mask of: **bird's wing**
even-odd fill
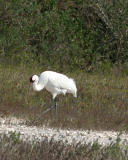
[[[50,84],[54,87],[62,89],[69,89],[71,87],[72,83],[75,83],[72,81],[73,80],[64,75],[60,74],[57,74],[53,76],[52,75],[48,77],[50,78],[48,80]]]

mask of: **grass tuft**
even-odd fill
[[[68,145],[64,145],[61,141],[59,142],[55,142],[51,139],[50,143],[46,137],[42,142],[34,142],[31,144],[24,142],[19,139],[18,138],[18,143],[15,143],[15,138],[16,140],[18,136],[19,138],[19,134],[14,132],[15,133],[10,133],[10,136],[4,135],[0,137],[0,159],[5,160],[13,160],[22,159],[26,160],[30,159],[33,160],[38,159],[42,159],[42,158],[46,160],[52,159],[53,160],[63,160],[67,159],[74,160],[88,160],[92,159],[99,160],[104,160],[108,159],[113,160],[127,160],[128,156],[128,152],[127,148],[126,148],[122,150],[118,144],[118,143],[105,147],[101,148],[96,141],[93,146],[89,145],[84,145],[84,146],[77,144],[79,145],[74,146]]]
[[[51,102],[51,95],[45,90],[38,92],[31,91],[29,98],[27,95],[29,84],[29,77],[34,73],[38,74],[42,72],[41,67],[38,71],[38,68],[32,69],[29,67],[4,67],[0,66],[0,83],[1,81],[0,89],[1,93],[0,100],[1,103],[0,108],[0,115],[5,116],[12,115],[18,117],[25,118],[28,125],[48,125],[54,127],[81,129],[110,130],[128,130],[128,91],[127,93],[128,85],[128,77],[125,75],[114,76],[113,72],[104,74],[98,73],[78,73],[77,71],[73,73],[64,73],[67,75],[75,79],[78,90],[78,98],[74,98],[70,93],[65,96],[61,95],[57,98],[59,111],[58,116],[55,120],[55,111],[54,109],[47,114],[42,116],[43,111],[50,106]]]

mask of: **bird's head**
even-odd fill
[[[38,82],[38,78],[39,79],[37,75],[34,75],[30,77],[30,83]]]

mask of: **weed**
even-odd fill
[[[46,160],[52,159],[53,160],[63,160],[67,159],[74,160],[80,159],[78,160],[88,160],[92,159],[99,160],[104,160],[108,159],[113,160],[127,160],[128,156],[128,151],[125,147],[122,151],[119,147],[116,147],[119,145],[111,145],[106,147],[102,147],[102,148],[95,142],[93,146],[89,145],[81,145],[79,144],[75,146],[69,145],[64,145],[63,143],[59,142],[52,141],[51,139],[50,143],[47,138],[45,139],[41,142],[35,142],[32,144],[27,143],[20,140],[19,141],[18,143],[13,143],[13,139],[11,138],[12,136],[3,135],[5,136],[1,137],[0,138],[0,159],[13,160],[22,159],[26,160],[29,159],[33,160],[38,159],[42,159],[42,158]]]
[[[15,130],[14,132],[11,132],[9,133],[10,137],[14,144],[18,144],[20,140],[20,135],[21,135],[19,131],[18,134]]]

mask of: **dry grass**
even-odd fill
[[[119,74],[112,72],[108,74],[96,73],[83,73],[85,72],[65,73],[69,76],[73,77],[76,81],[77,86],[78,90],[78,98],[76,99],[69,94],[65,96],[62,95],[58,97],[59,114],[57,118],[55,118],[54,113],[54,109],[50,112],[44,116],[42,116],[42,112],[48,107],[50,106],[51,95],[45,90],[39,93],[32,91],[30,96],[28,100],[27,93],[29,82],[29,77],[34,73],[39,74],[42,70],[41,68],[37,68],[33,69],[25,67],[6,67],[0,66],[0,83],[1,81],[0,90],[0,101],[1,103],[0,108],[0,112],[1,116],[11,115],[27,119],[27,124],[32,125],[41,125],[45,124],[49,125],[53,127],[72,128],[92,129],[101,130],[128,130],[128,76]],[[41,103],[43,105],[41,108]]]
[[[43,159],[48,160],[50,159],[55,160],[81,160],[93,160],[91,159],[100,160],[127,160],[128,156],[128,151],[127,149],[121,150],[119,144],[118,146],[118,142],[115,144],[108,147],[100,148],[98,144],[96,142],[92,147],[89,145],[79,146],[69,146],[71,145],[65,146],[63,143],[59,142],[53,142],[52,140],[49,142],[46,137],[46,139],[40,143],[38,142],[31,145],[26,142],[23,142],[19,139],[20,137],[19,133],[18,135],[14,132],[12,132],[9,137],[5,135],[2,137],[0,137],[0,159],[3,160],[29,160],[27,159],[34,160],[39,160]]]

